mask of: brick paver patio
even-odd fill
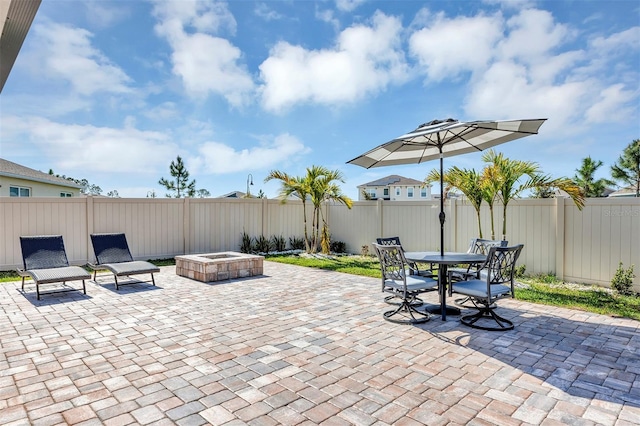
[[[264,276],[207,284],[176,276],[174,267],[163,267],[156,279],[158,287],[138,283],[116,292],[110,276],[98,277],[102,284],[87,283],[88,295],[76,292],[37,299],[31,285],[23,295],[19,283],[0,284],[0,425],[106,424],[321,425],[520,424],[623,425],[640,424],[640,322],[509,300],[499,303],[502,314],[514,320],[515,331],[492,333],[464,328],[454,316],[443,322],[437,317],[419,327],[391,324],[381,318],[385,308],[379,280],[266,262]]]

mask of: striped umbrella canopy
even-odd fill
[[[440,205],[441,242],[440,246],[441,254],[444,254],[444,225],[445,221],[443,183],[443,158],[471,152],[482,151],[500,144],[538,133],[539,129],[546,119],[531,119],[492,121],[480,121],[462,122],[450,118],[445,120],[435,120],[421,125],[413,131],[400,136],[373,149],[347,162],[367,168],[412,164],[417,164],[436,159],[440,159],[440,186],[441,190]]]

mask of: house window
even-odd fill
[[[30,197],[30,188],[10,186],[9,192],[11,197]]]
[[[427,198],[427,189],[426,187],[422,187],[421,189],[420,196],[422,198]]]
[[[61,192],[60,195],[60,197],[72,197],[72,193],[66,192]]]
[[[407,197],[409,198],[413,198],[414,194],[414,188],[412,187],[408,187],[407,190]]]
[[[389,195],[389,188],[385,188],[384,187],[383,192],[384,197],[388,197]]]
[[[395,195],[397,196],[401,196],[401,189],[400,187],[396,187],[395,190]]]
[[[376,190],[374,189],[369,189],[368,192],[369,196],[373,199],[377,198],[376,197]]]

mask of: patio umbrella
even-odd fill
[[[445,221],[443,181],[443,158],[466,153],[481,151],[494,146],[530,135],[537,134],[540,127],[546,119],[531,119],[496,121],[482,121],[462,122],[451,118],[444,120],[435,120],[421,125],[412,132],[402,135],[367,152],[347,162],[367,168],[420,163],[435,159],[440,159],[440,185],[441,189],[439,218],[440,224],[440,252],[444,255],[444,225]]]

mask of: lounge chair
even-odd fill
[[[161,271],[158,267],[146,261],[135,261],[132,256],[128,246],[125,234],[121,233],[90,234],[94,251],[97,261],[95,264],[89,263],[89,265],[94,271],[94,283],[96,280],[98,270],[108,269],[114,276],[116,290],[118,290],[120,285],[125,285],[118,282],[118,277],[128,277],[134,275],[150,273],[151,277],[151,281],[141,281],[144,282],[151,282],[155,287],[155,280],[153,274]],[[125,284],[133,284],[139,282],[138,280]]]
[[[86,294],[85,280],[92,277],[83,267],[69,265],[64,246],[62,235],[44,235],[42,236],[28,236],[20,237],[20,241],[23,261],[23,269],[18,268],[17,272],[22,278],[22,288],[24,292],[25,278],[29,277],[35,282],[37,298],[39,301],[41,294],[48,294],[71,291],[80,291],[80,289],[65,286],[67,281],[82,281],[82,292]],[[40,292],[40,285],[60,282],[64,284],[65,288],[44,292]]]

